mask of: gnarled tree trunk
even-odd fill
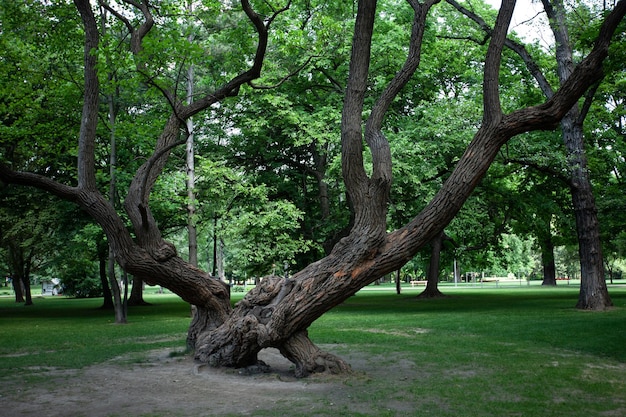
[[[423,4],[410,0],[415,16],[407,61],[373,107],[363,129],[362,116],[369,69],[371,39],[376,9],[376,0],[361,0],[358,7],[349,76],[342,118],[342,168],[347,190],[354,207],[354,225],[350,233],[336,244],[329,255],[287,278],[267,277],[232,308],[227,285],[180,258],[173,245],[163,240],[149,207],[149,194],[172,148],[180,144],[179,135],[183,121],[227,96],[235,95],[240,85],[259,76],[267,37],[267,26],[245,0],[242,7],[259,32],[259,49],[253,66],[219,90],[186,106],[173,99],[174,111],[157,143],[155,152],[138,171],[129,189],[124,207],[135,231],[133,239],[112,205],[96,189],[93,154],[99,95],[95,58],[91,51],[98,46],[97,28],[87,0],[74,0],[85,25],[85,99],[79,147],[79,182],[77,187],[66,186],[34,174],[14,171],[0,163],[0,178],[3,182],[37,186],[80,205],[103,227],[117,261],[124,270],[149,284],[165,286],[198,308],[188,331],[188,343],[195,351],[196,361],[216,366],[244,367],[258,364],[257,353],[265,347],[276,347],[295,364],[299,377],[314,372],[345,372],[350,368],[344,361],[317,348],[308,337],[306,330],[320,316],[378,278],[401,267],[446,227],[483,177],[503,144],[516,134],[532,130],[555,128],[569,109],[601,75],[601,64],[607,53],[611,35],[626,11],[626,2],[620,1],[601,32],[601,39],[554,96],[542,105],[503,114],[499,103],[498,80],[501,53],[514,4],[511,0],[503,1],[485,60],[483,124],[459,161],[454,171],[427,207],[403,228],[389,233],[386,228],[386,214],[391,178],[391,157],[387,141],[381,129],[386,110],[417,68],[427,11],[436,1]],[[364,168],[363,138],[371,153],[373,169],[369,175]],[[151,21],[147,3],[140,3],[147,23]],[[132,33],[135,42],[141,32],[150,29],[143,27]]]

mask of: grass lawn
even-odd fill
[[[360,407],[332,405],[332,399],[314,415],[341,416],[548,416],[626,416],[626,286],[611,286],[610,291],[615,307],[607,312],[585,312],[574,309],[577,298],[577,286],[489,288],[441,286],[446,298],[420,301],[414,297],[424,288],[405,288],[402,295],[396,295],[392,288],[370,286],[316,321],[309,330],[311,338],[320,345],[347,359],[368,358],[368,369],[360,369],[357,375],[341,380]],[[0,383],[14,387],[39,381],[47,369],[81,368],[122,356],[135,363],[145,360],[146,352],[159,348],[169,348],[175,352],[183,352],[190,307],[171,294],[150,294],[145,297],[154,306],[130,308],[128,325],[112,325],[112,312],[99,310],[101,299],[82,300],[59,297],[35,298],[33,306],[16,305],[10,297],[0,298]],[[268,410],[257,415],[309,415],[293,404],[292,412]],[[234,293],[235,301],[242,296]]]

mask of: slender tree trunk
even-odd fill
[[[218,217],[216,213],[214,213],[213,219],[212,250],[212,265],[211,270],[212,276],[217,276],[218,266],[218,236],[217,232],[218,222]]]
[[[127,323],[127,312],[124,308],[125,304],[125,300],[123,300],[119,283],[116,277],[115,266],[115,259],[113,255],[109,249],[109,256],[107,266],[107,273],[113,296],[113,300],[115,319],[115,324],[123,324]]]
[[[116,103],[116,99],[119,95],[118,87],[116,85],[114,93],[107,94],[108,114],[108,122],[110,131],[109,140],[110,147],[109,164],[109,172],[110,176],[109,185],[109,202],[112,208],[118,207],[116,194],[117,192],[117,150],[116,127],[116,122],[118,107]],[[107,272],[114,312],[116,324],[123,324],[127,323],[126,299],[122,297],[120,287],[116,277],[115,268],[115,255],[109,241]],[[103,34],[106,34],[107,22],[106,10],[100,8],[100,15]],[[111,84],[115,82],[115,73],[108,73],[108,80]],[[105,297],[105,304],[107,302]]]
[[[109,170],[110,174],[109,189],[109,201],[112,207],[116,207],[116,166],[117,162],[116,129],[116,114],[117,114],[114,95],[108,95],[109,118],[110,136],[110,153]],[[109,249],[107,267],[108,279],[112,295],[115,318],[115,323],[119,324],[123,324],[127,323],[126,300],[122,298],[120,287],[116,277],[115,268],[115,259],[113,251]]]
[[[187,170],[186,174],[187,200],[187,220],[189,263],[196,267],[198,266],[198,250],[196,220],[195,173],[194,128],[193,117],[189,117],[186,121],[187,136],[186,147],[186,164]],[[188,69],[187,74],[187,105],[193,104],[194,88],[194,68],[192,64]],[[189,14],[193,14],[193,1],[189,1],[187,7]],[[188,38],[189,42],[193,42],[193,33]]]
[[[550,231],[548,230],[547,234],[541,238],[539,243],[541,248],[541,254],[543,270],[543,278],[542,285],[547,286],[557,286],[556,275],[556,269],[554,253],[554,246],[551,235]],[[550,227],[548,223],[548,229]]]
[[[100,279],[103,292],[103,302],[102,309],[110,310],[114,310],[113,294],[110,288],[107,276],[108,268],[108,262],[109,258],[108,245],[104,244],[105,245],[100,244],[98,245],[99,273]],[[100,249],[104,245],[104,250]]]
[[[396,286],[396,292],[399,296],[401,293],[401,269],[398,269],[396,272],[395,282]]]
[[[444,233],[442,230],[432,241],[431,255],[427,275],[427,282],[425,290],[417,296],[420,298],[432,298],[443,297],[444,295],[438,288],[440,265],[440,258],[444,237]],[[455,280],[457,279],[455,275]]]

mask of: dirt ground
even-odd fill
[[[28,378],[29,383],[13,384],[0,395],[0,415],[9,417],[18,416],[74,417],[199,416],[294,416],[379,415],[381,408],[374,409],[362,397],[368,397],[367,389],[375,389],[370,382],[382,377],[392,383],[400,383],[411,375],[415,378],[415,363],[404,361],[382,364],[375,358],[368,358],[357,353],[341,354],[351,365],[355,374],[348,376],[315,376],[303,379],[295,379],[290,363],[274,349],[266,349],[258,356],[272,367],[272,373],[245,375],[236,370],[205,367],[198,368],[188,356],[171,357],[169,350],[154,351],[140,361],[123,358],[79,370],[36,370],[37,379]],[[395,415],[414,409],[415,404],[407,404],[397,399],[385,399],[381,406]]]

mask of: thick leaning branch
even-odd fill
[[[279,10],[265,22],[252,8],[248,0],[242,0],[241,4],[244,12],[255,28],[258,35],[258,44],[254,59],[249,69],[236,76],[217,90],[187,105],[177,100],[172,99],[172,95],[165,90],[164,94],[173,107],[173,111],[157,141],[153,154],[138,170],[131,184],[124,205],[133,225],[139,244],[152,252],[174,257],[178,255],[173,246],[164,242],[149,207],[149,198],[154,185],[165,166],[171,150],[180,140],[180,133],[184,121],[227,97],[237,95],[241,85],[248,83],[260,76],[263,62],[268,43],[268,31],[270,25],[278,14],[286,10],[290,4]],[[142,9],[147,23],[151,18],[145,2],[140,4],[147,10]],[[135,54],[141,49],[139,45],[133,45],[132,49]]]

